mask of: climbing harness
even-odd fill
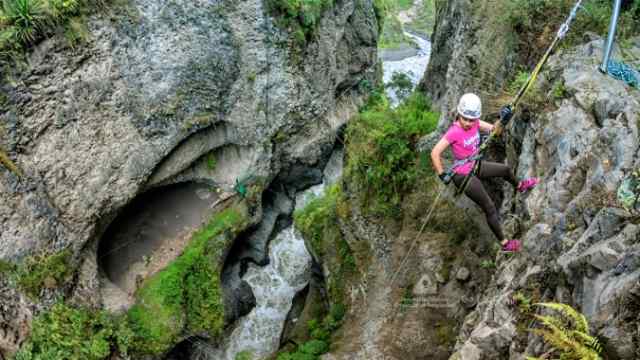
[[[569,15],[565,21],[560,27],[554,39],[542,57],[537,64],[525,83],[523,84],[514,98],[507,106],[514,112],[523,96],[533,85],[542,68],[549,58],[553,50],[556,46],[566,35],[570,28],[571,24],[576,17],[578,9],[581,7],[582,0],[578,0],[573,7]],[[488,147],[497,137],[501,135],[504,126],[500,120],[495,125],[487,140],[480,144],[478,151],[479,159],[475,161],[473,169],[465,178],[461,185],[457,190],[455,194],[457,196],[465,192],[472,177],[478,173],[482,158]]]

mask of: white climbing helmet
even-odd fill
[[[463,95],[460,99],[458,104],[457,109],[458,114],[468,119],[475,119],[480,118],[482,111],[482,107],[480,98],[476,95],[472,93],[468,93]]]

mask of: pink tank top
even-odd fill
[[[465,159],[477,153],[480,144],[479,121],[477,119],[468,130],[464,130],[457,121],[453,123],[444,136],[446,140],[450,143],[451,149],[455,159],[460,160]],[[456,168],[454,172],[458,174],[465,175],[469,174],[473,167],[474,162],[470,161],[463,165]]]

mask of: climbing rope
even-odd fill
[[[606,71],[609,75],[618,80],[624,81],[628,85],[636,88],[640,88],[640,71],[635,69],[628,65],[622,62],[618,62],[613,60],[609,60]]]
[[[398,274],[401,271],[413,250],[416,244],[418,239],[421,235],[432,215],[436,207],[445,188],[441,186],[441,188],[433,202],[431,207],[427,214],[427,215],[417,235],[414,239],[409,249],[395,272],[393,273],[390,285],[391,290],[392,289]]]
[[[22,173],[20,170],[11,159],[7,156],[5,152],[3,152],[1,148],[0,151],[0,164],[19,177],[22,177]]]

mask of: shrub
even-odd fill
[[[496,265],[494,261],[485,259],[480,263],[480,267],[483,269],[495,269],[496,267]]]
[[[316,318],[308,322],[308,329],[312,338],[303,344],[299,345],[294,352],[285,352],[278,355],[277,360],[316,360],[320,358],[320,355],[327,353],[330,349],[330,340],[331,334],[335,332],[341,325],[345,313],[345,309],[343,305],[334,305],[330,310],[328,315],[320,323]]]
[[[413,86],[411,79],[408,74],[401,72],[396,71],[392,75],[391,81],[389,82],[387,86],[395,90],[397,96],[400,101],[402,101],[409,96],[412,90]]]
[[[75,308],[59,302],[48,311],[43,313],[34,319],[30,337],[15,356],[15,360],[32,360],[74,359],[103,360],[112,354],[112,345],[116,346],[120,354],[126,355],[132,334],[125,321],[113,317],[104,311],[93,312],[86,308]]]
[[[399,209],[402,197],[415,183],[417,172],[416,142],[419,138],[435,129],[439,115],[431,110],[430,102],[420,93],[416,92],[395,110],[390,110],[387,105],[379,106],[374,105],[349,122],[346,133],[347,155],[346,176],[348,181],[359,187],[364,197],[362,207],[363,211],[375,215],[396,217],[400,215]]]
[[[374,11],[378,25],[378,30],[380,36],[383,30],[386,17],[389,12],[390,2],[389,0],[374,0],[373,3],[374,7]]]

